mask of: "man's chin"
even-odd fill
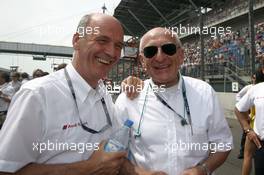
[[[160,85],[165,84],[169,81],[167,79],[159,78],[152,78],[152,80],[155,84]]]
[[[151,76],[153,80],[157,80],[159,82],[164,82],[162,83],[169,81],[169,75],[166,73],[159,73],[161,74],[156,74],[153,76]]]
[[[152,77],[152,81],[156,84],[160,86],[160,85],[164,85],[169,87],[170,86],[171,86],[177,83],[177,78],[175,78],[169,77],[171,78],[167,77],[163,77],[159,76],[158,78]]]

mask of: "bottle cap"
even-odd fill
[[[130,126],[132,126],[134,122],[128,119],[127,119],[124,124],[126,126],[130,128],[132,127]]]

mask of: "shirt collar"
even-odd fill
[[[175,95],[177,95],[181,92],[182,86],[182,77],[180,73],[179,74],[179,79],[178,83],[168,88],[162,89],[161,88],[163,87],[161,87],[157,90],[156,91],[160,97],[161,96],[164,100],[168,101],[166,100],[175,100]],[[152,80],[151,78],[150,82],[153,86],[154,84]]]
[[[96,101],[100,99],[104,96],[104,85],[101,79],[98,82],[98,87],[97,85],[96,89],[92,88],[81,76],[76,70],[73,66],[71,62],[70,64],[68,64],[66,68],[68,72],[73,85],[74,90],[76,95],[76,97],[78,100],[79,98],[82,103],[86,100],[88,96],[91,97],[91,100],[95,100]]]
[[[179,80],[177,90],[182,90],[182,86],[183,80],[182,82],[183,78],[183,77],[179,71]]]
[[[171,88],[175,89],[175,86],[177,86],[177,91],[181,90],[182,88],[182,82],[183,84],[182,80],[182,76],[180,72],[179,73],[179,80],[177,84],[172,86],[173,87],[166,88],[167,89],[171,89]],[[150,82],[150,84],[152,85],[156,85],[155,84],[152,79],[151,77]]]

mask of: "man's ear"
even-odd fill
[[[74,35],[73,34],[72,43],[74,50],[79,50],[79,42],[78,42],[80,38],[78,33],[76,33]]]
[[[139,54],[139,58],[142,65],[144,72],[146,69],[146,62],[142,54]]]

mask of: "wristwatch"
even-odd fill
[[[247,128],[249,129],[244,129],[244,133],[247,134],[251,131],[253,131],[253,129],[251,128]]]
[[[204,164],[200,164],[201,169],[203,170],[206,175],[211,175],[211,173],[206,164],[207,163],[202,163]]]

